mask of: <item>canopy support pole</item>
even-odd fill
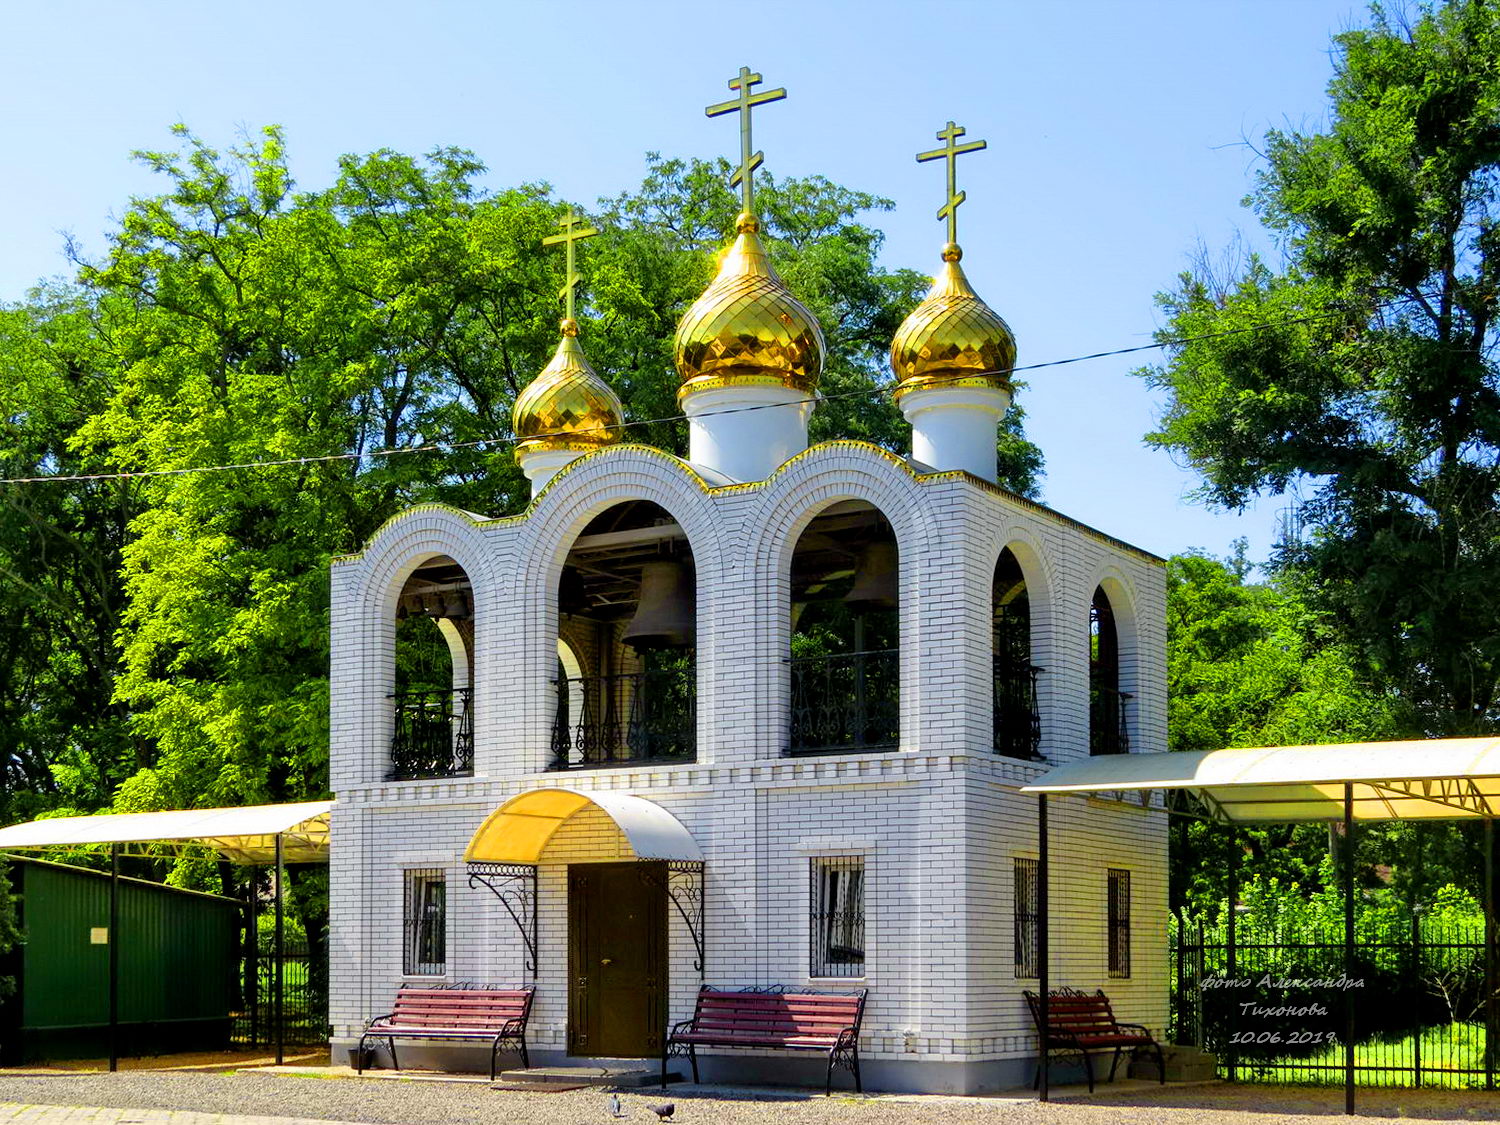
[[[245,964],[243,984],[245,996],[245,1004],[249,1014],[249,1045],[253,1050],[259,1043],[259,1026],[258,903],[257,867],[248,867],[247,872],[247,889],[245,911],[245,929],[244,952]]]
[[[276,1066],[284,1065],[284,921],[285,871],[283,851],[283,834],[277,832],[275,839],[276,894],[275,899],[275,991],[274,1015],[276,1030]]]
[[[1497,1011],[1496,980],[1496,964],[1495,873],[1494,852],[1495,846],[1493,818],[1486,818],[1484,825],[1483,845],[1485,852],[1484,922],[1485,958],[1484,962],[1485,980],[1485,1077],[1487,1090],[1495,1090],[1496,1047],[1500,1045],[1496,1041],[1500,1015]]]
[[[1038,1100],[1045,1103],[1049,1100],[1047,1028],[1050,1024],[1049,981],[1049,853],[1048,810],[1046,793],[1038,795],[1038,951],[1039,955],[1038,976],[1040,1014],[1038,1078]]]
[[[120,846],[118,842],[110,844],[111,868],[109,899],[108,958],[109,986],[108,1011],[109,1071],[114,1073],[118,1068],[119,963],[119,874]]]
[[[1230,822],[1226,829],[1229,835],[1230,851],[1228,870],[1228,914],[1226,928],[1226,960],[1225,975],[1227,979],[1234,980],[1238,978],[1237,922],[1237,910],[1239,894],[1239,873],[1242,856],[1238,828]],[[1227,1066],[1227,1078],[1231,1083],[1237,1080],[1238,1047],[1233,1032],[1239,1028],[1235,1017],[1231,1014]]]
[[[1344,974],[1346,982],[1353,979],[1355,953],[1354,916],[1354,857],[1353,783],[1345,781],[1344,788],[1343,832],[1344,950]],[[1346,986],[1345,992],[1345,1111],[1347,1115],[1355,1114],[1355,1011],[1354,990]]]

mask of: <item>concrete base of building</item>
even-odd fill
[[[861,1058],[861,1075],[865,1092],[952,1094],[979,1094],[1029,1088],[1036,1070],[1033,1058],[994,1059],[959,1062],[913,1059]],[[751,1054],[747,1052],[699,1053],[700,1081],[712,1085],[798,1087],[821,1092],[825,1084],[826,1058],[810,1053]],[[397,1051],[401,1068],[488,1074],[489,1048],[459,1043],[398,1042]],[[568,1055],[562,1051],[534,1048],[529,1051],[532,1067],[571,1067],[595,1065],[626,1071],[660,1067],[660,1060],[589,1059]],[[1050,1074],[1057,1085],[1084,1080],[1081,1067],[1055,1062]],[[835,1067],[832,1085],[834,1095],[853,1093],[854,1085],[850,1072]],[[372,1040],[370,1068],[389,1068],[391,1064],[388,1047]],[[336,1039],[332,1043],[334,1060],[348,1059],[357,1041]],[[500,1071],[514,1070],[519,1066],[514,1052],[504,1052],[499,1059]],[[690,1078],[691,1069],[687,1059],[673,1058],[670,1069]]]

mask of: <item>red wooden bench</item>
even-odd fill
[[[535,986],[510,987],[461,985],[442,987],[403,987],[398,990],[392,1011],[368,1022],[359,1042],[357,1056],[359,1073],[364,1069],[366,1043],[370,1040],[385,1040],[390,1050],[392,1067],[398,1069],[395,1039],[415,1039],[490,1042],[490,1080],[495,1081],[497,1052],[506,1045],[519,1052],[523,1068],[530,1067],[525,1034]]]
[[[852,1071],[856,1092],[862,1092],[858,1055],[858,1038],[866,992],[862,989],[844,993],[827,993],[776,986],[730,991],[703,986],[698,993],[693,1017],[674,1024],[666,1038],[662,1064],[662,1084],[666,1086],[668,1057],[686,1055],[691,1063],[694,1082],[698,1082],[697,1046],[821,1051],[829,1057],[824,1093],[831,1092],[831,1072],[836,1063]]]
[[[1120,1022],[1115,1018],[1109,999],[1102,990],[1090,993],[1072,989],[1048,991],[1048,1010],[1044,1029],[1039,995],[1030,991],[1024,993],[1042,1044],[1037,1076],[1039,1082],[1042,1065],[1047,1065],[1049,1051],[1076,1053],[1082,1060],[1090,1091],[1094,1091],[1094,1076],[1090,1052],[1113,1049],[1114,1053],[1109,1078],[1113,1082],[1122,1050],[1127,1047],[1149,1047],[1154,1051],[1162,1084],[1166,1081],[1164,1059],[1160,1046],[1144,1025]]]

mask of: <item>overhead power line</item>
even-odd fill
[[[300,457],[162,469],[0,478],[0,485],[26,485],[144,479],[273,468],[283,468],[342,461],[385,458],[422,453],[447,453],[466,448],[515,446],[523,439],[514,437],[498,437],[459,442],[436,442],[356,453],[344,452]],[[1051,368],[1297,325],[1342,315],[1347,309],[1335,309],[1322,313],[1086,354],[1013,367],[1013,373]],[[894,381],[816,397],[815,402],[879,395],[894,391],[898,383]],[[756,404],[704,412],[698,417],[705,417],[804,405],[807,399],[789,403]],[[686,420],[687,414],[680,413],[649,419],[623,422],[623,428],[634,429]],[[1394,300],[1377,303],[1374,309],[1398,302]],[[556,435],[539,433],[529,440]],[[586,433],[590,430],[575,430],[568,433]]]

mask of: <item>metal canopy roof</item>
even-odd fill
[[[275,862],[275,837],[282,836],[284,861],[294,863],[327,863],[329,848],[329,817],[334,801],[322,801],[229,808],[51,818],[14,825],[0,830],[0,849],[23,849],[73,845],[115,843],[197,844],[211,849],[230,862],[249,865]]]
[[[581,792],[556,788],[529,791],[512,798],[489,816],[472,837],[464,857],[466,861],[537,865],[549,841],[571,817],[591,806],[599,808],[621,829],[636,859],[682,860],[703,861],[702,852],[685,826],[666,810],[643,798],[612,792]]]
[[[1099,756],[1057,766],[1020,791],[1041,794],[1129,792],[1157,789],[1180,789],[1195,793],[1218,819],[1233,821],[1317,821],[1342,819],[1345,783],[1353,784],[1353,818],[1361,820],[1396,820],[1492,818],[1500,813],[1500,738],[1464,738]]]

